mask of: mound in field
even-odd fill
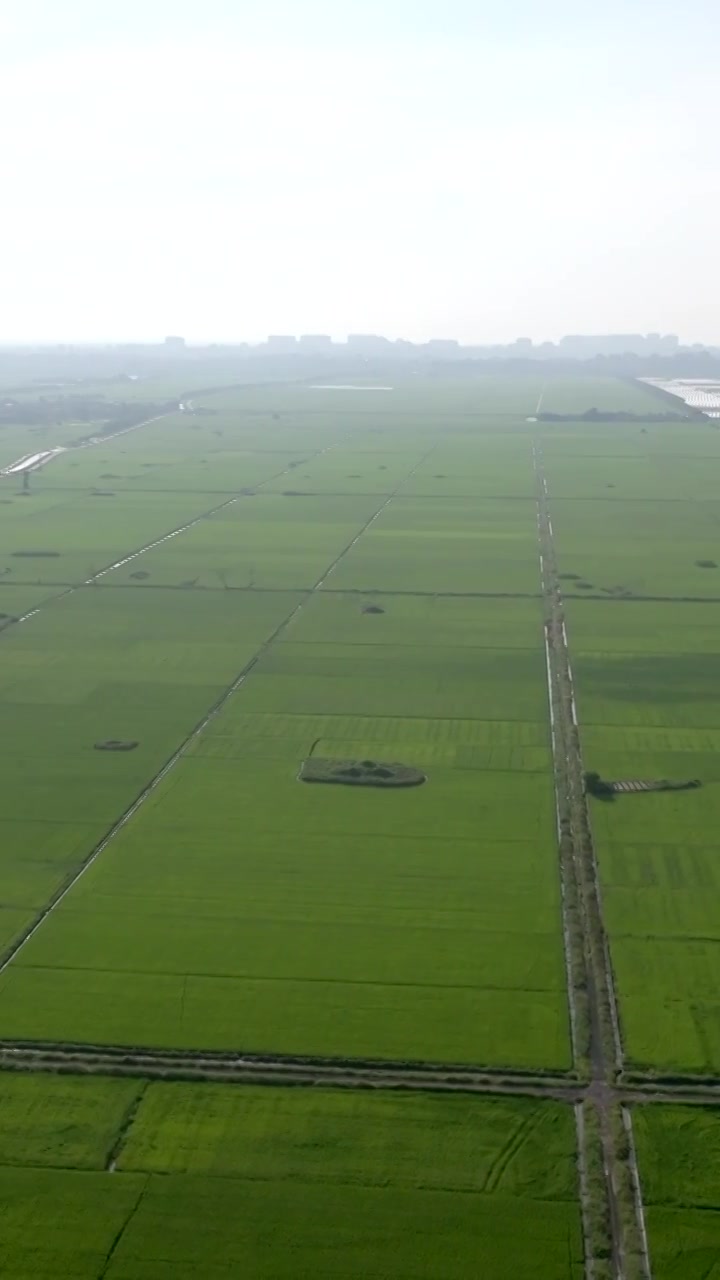
[[[302,762],[299,777],[300,781],[307,782],[333,783],[354,786],[396,787],[408,787],[421,785],[427,780],[426,775],[416,768],[397,762],[377,762],[369,760],[343,760],[327,758],[311,757]]]
[[[698,778],[686,781],[674,781],[666,779],[648,780],[633,779],[629,780],[604,780],[596,772],[587,772],[585,776],[585,787],[587,792],[593,795],[601,797],[612,797],[619,794],[690,790],[699,788],[702,784]]]
[[[384,614],[385,610],[381,606],[372,603],[362,606],[362,614]]]
[[[107,751],[129,751],[133,750],[139,745],[138,741],[132,740],[119,740],[112,739],[94,743],[94,750]]]

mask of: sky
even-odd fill
[[[176,332],[191,341],[259,341],[269,333],[378,333],[415,340],[454,336],[465,342],[556,339],[564,333],[675,332],[686,341],[720,342],[720,255],[717,228],[720,191],[720,108],[716,85],[720,13],[716,0],[504,0],[202,0],[63,0],[25,0],[0,14],[0,341],[154,341]]]

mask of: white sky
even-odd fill
[[[0,244],[0,341],[154,339],[181,332],[190,340],[260,339],[270,332],[378,332],[417,339],[455,335],[465,342],[557,337],[566,332],[673,331],[687,340],[720,341],[720,253],[717,228],[720,191],[720,110],[717,89],[720,7],[712,0],[544,0],[437,0],[292,0],[124,0],[28,0],[0,17]]]

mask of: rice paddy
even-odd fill
[[[17,475],[0,478],[0,689],[4,731],[0,741],[0,1037],[6,1041],[220,1052],[564,1074],[572,1069],[544,641],[533,443],[542,445],[586,765],[607,778],[701,778],[701,789],[590,801],[627,1065],[639,1071],[720,1074],[720,1016],[715,989],[720,929],[717,862],[720,641],[716,493],[720,440],[712,424],[624,424],[532,423],[541,394],[546,412],[657,408],[650,391],[606,380],[482,378],[396,382],[391,396],[287,386],[227,390],[118,438],[61,454],[22,489]],[[396,1277],[581,1278],[583,1263],[572,1108],[550,1100],[270,1089],[118,1078],[0,1074],[6,1126],[0,1173],[7,1190],[1,1262],[8,1274],[118,1280],[206,1275]],[[304,786],[297,779],[305,759],[400,761],[428,780],[409,788]],[[649,1128],[640,1141],[640,1173],[650,1179],[661,1131]],[[138,743],[131,752],[96,750],[107,739]],[[666,1264],[660,1221],[657,1280]]]

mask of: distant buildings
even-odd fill
[[[169,353],[178,354],[184,353],[186,349],[186,343],[184,337],[178,336],[167,336],[164,340],[164,347]]]
[[[268,337],[266,344],[266,349],[270,352],[279,354],[282,353],[294,352],[297,348],[297,338],[293,335],[272,335]]]
[[[620,356],[630,354],[641,356],[652,355],[673,355],[679,347],[679,340],[676,335],[662,336],[656,333],[647,335],[633,334],[590,335],[569,335],[560,340],[558,354],[564,357],[576,359],[590,359],[597,356]]]
[[[349,354],[369,356],[390,354],[392,346],[391,341],[384,336],[363,334],[352,334],[347,336],[347,350]]]
[[[424,345],[424,349],[430,356],[442,358],[455,357],[461,355],[461,348],[459,342],[453,339],[431,339]]]
[[[302,351],[315,352],[331,352],[333,345],[332,338],[327,335],[304,334],[299,338],[299,347]]]
[[[530,337],[521,337],[507,344],[465,345],[453,338],[435,338],[425,342],[410,342],[404,339],[391,340],[380,334],[350,333],[345,342],[335,342],[328,334],[311,334],[300,335],[271,335],[254,350],[276,355],[301,354],[307,355],[350,356],[365,359],[398,357],[443,360],[498,359],[533,360],[589,360],[601,358],[672,356],[683,350],[676,335],[646,334],[573,334],[562,337],[558,343],[547,342],[534,343]],[[164,344],[177,350],[184,349],[183,338],[167,338]],[[696,344],[695,350],[708,351],[707,347]]]

